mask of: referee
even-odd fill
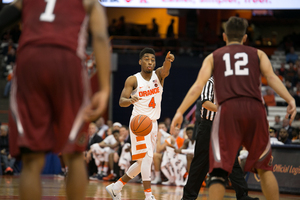
[[[217,107],[214,103],[214,93],[213,89],[214,83],[213,76],[207,82],[202,91],[200,98],[197,102],[196,115],[196,120],[193,137],[196,141],[194,157],[191,164],[188,179],[186,184],[184,187],[183,197],[182,200],[193,200],[197,199],[199,191],[204,180],[209,170],[209,154],[210,134],[213,120],[217,111]],[[243,176],[243,172],[238,162],[238,157],[236,157],[232,172],[229,176],[233,187],[236,193],[237,200],[260,200],[257,198],[252,198],[248,196],[248,189],[247,184]]]

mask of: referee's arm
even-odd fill
[[[215,112],[217,112],[217,106],[213,103],[210,101],[206,101],[201,105],[208,110]]]
[[[202,107],[203,107],[208,110],[210,111],[217,112],[217,106],[212,102],[214,94],[213,87],[213,83],[209,80],[208,80],[202,91],[201,95]]]

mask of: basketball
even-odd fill
[[[145,136],[149,134],[151,132],[152,128],[152,121],[148,116],[144,115],[137,115],[131,120],[130,127],[133,133],[138,136]]]

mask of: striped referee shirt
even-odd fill
[[[213,77],[210,77],[203,89],[200,97],[202,104],[207,101],[214,103],[214,91],[213,86],[214,88],[214,82]],[[201,118],[206,119],[212,121],[214,121],[213,120],[215,116],[216,112],[210,111],[205,108],[202,105],[201,112]]]

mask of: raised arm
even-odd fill
[[[206,57],[199,72],[198,76],[195,82],[190,89],[186,95],[183,101],[177,111],[173,119],[171,124],[170,133],[173,134],[175,127],[180,127],[182,123],[183,119],[183,115],[186,110],[198,99],[202,91],[203,87],[208,80],[211,76],[213,68],[213,57],[211,53],[210,55]]]
[[[107,31],[107,19],[103,8],[98,1],[94,0],[84,0],[83,4],[86,11],[90,17],[90,28],[92,35],[93,43],[93,48],[95,56],[97,68],[97,73],[99,84],[99,92],[95,93],[92,99],[91,105],[87,109],[85,117],[86,121],[91,121],[95,120],[100,117],[106,109],[109,96],[110,88],[110,81],[109,83],[110,78],[111,58],[111,54],[110,50],[111,50],[109,39]]]
[[[290,123],[289,121],[290,125],[294,119],[296,114],[296,110],[295,101],[294,99],[287,90],[285,86],[284,86],[282,82],[274,72],[268,57],[267,56],[263,51],[259,50],[258,49],[258,54],[260,61],[260,68],[262,73],[265,77],[267,81],[269,86],[273,88],[275,92],[283,98],[288,104],[286,118],[288,119],[290,114]]]
[[[174,55],[170,53],[170,50],[166,56],[165,60],[162,67],[156,69],[156,73],[160,81],[161,85],[165,84],[164,83],[164,80],[169,74],[171,66],[171,63],[174,61],[175,57]]]
[[[122,107],[127,107],[136,102],[140,99],[138,96],[131,96],[132,91],[137,87],[137,80],[135,76],[131,76],[126,79],[123,90],[122,89],[121,95],[119,101],[119,105]]]

